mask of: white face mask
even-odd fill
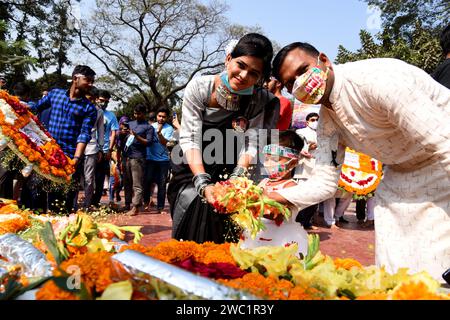
[[[309,122],[308,125],[311,129],[316,130],[317,130],[318,125],[318,121],[314,121],[316,122]]]
[[[127,151],[128,149],[133,143],[135,139],[134,135],[129,135],[127,139],[124,147],[124,151]]]

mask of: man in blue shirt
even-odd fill
[[[33,112],[38,113],[46,109],[51,108],[51,110],[48,127],[48,131],[60,146],[65,154],[73,160],[77,169],[72,178],[73,181],[78,182],[80,174],[78,166],[80,159],[83,155],[87,144],[91,138],[91,130],[97,118],[97,111],[95,107],[85,96],[92,87],[95,80],[95,72],[88,66],[79,65],[74,68],[72,75],[72,83],[69,90],[57,89],[52,90],[32,107]],[[65,197],[60,193],[55,193],[49,194],[49,204],[52,209],[57,209],[52,202],[54,200],[65,200],[65,209],[70,212],[74,206],[75,192],[70,191]]]
[[[134,116],[136,120],[129,122],[130,135],[125,143],[122,162],[124,169],[124,183],[123,181],[125,192],[125,208],[128,209],[132,203],[132,208],[125,214],[133,216],[138,214],[143,203],[143,190],[146,153],[146,147],[151,144],[154,139],[154,130],[145,119],[145,113],[146,109],[144,105],[139,104],[135,107]]]
[[[104,144],[102,148],[103,156],[101,160],[98,164],[96,170],[96,185],[95,192],[93,198],[93,205],[98,206],[100,202],[103,192],[104,181],[106,176],[109,176],[111,155],[114,146],[116,141],[116,137],[119,129],[119,124],[115,115],[113,112],[106,110],[110,100],[111,94],[106,90],[100,90],[99,95],[97,102],[98,107],[103,110],[104,120]]]
[[[170,163],[169,152],[166,146],[168,142],[172,140],[174,131],[172,126],[167,122],[170,113],[168,109],[163,107],[163,108],[158,109],[157,113],[156,120],[152,125],[156,132],[156,138],[152,144],[147,147],[146,186],[149,187],[152,183],[156,183],[158,188],[157,201],[157,209],[159,213],[165,213],[163,210],[165,205],[167,177],[170,167]],[[152,199],[152,188],[149,188],[149,195],[148,199]]]

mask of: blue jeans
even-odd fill
[[[152,190],[150,187],[152,183],[156,183],[158,188],[157,199],[157,209],[160,210],[164,209],[165,204],[167,179],[170,167],[170,161],[158,161],[146,160],[146,173],[145,180],[146,194],[145,198],[150,200],[152,196]]]

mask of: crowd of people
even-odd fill
[[[351,195],[338,195],[338,182],[346,146],[381,160],[385,166],[383,180],[373,198],[357,202],[357,217],[364,227],[376,227],[376,263],[394,272],[400,267],[408,267],[413,271],[426,270],[437,278],[450,266],[450,97],[448,81],[450,76],[449,27],[443,31],[441,43],[446,59],[432,76],[418,68],[396,59],[371,59],[338,65],[333,64],[327,56],[308,43],[296,42],[284,47],[274,56],[272,44],[265,36],[255,33],[246,34],[227,51],[224,70],[217,74],[195,77],[186,87],[183,97],[181,125],[171,112],[163,106],[151,115],[143,104],[135,106],[133,120],[123,116],[119,121],[107,107],[111,96],[107,90],[94,91],[95,72],[85,65],[74,68],[70,90],[53,89],[35,103],[30,103],[19,87],[14,92],[36,113],[63,150],[76,164],[75,182],[83,180],[84,196],[83,207],[98,206],[103,193],[105,176],[109,182],[109,201],[120,200],[120,189],[124,189],[125,210],[128,215],[136,215],[152,205],[152,195],[157,187],[157,211],[163,214],[167,192],[172,220],[172,237],[183,240],[224,242],[229,227],[228,216],[214,213],[214,182],[245,176],[257,180],[267,196],[289,207],[293,215],[289,223],[269,227],[267,238],[287,243],[305,233],[303,229],[313,229],[313,216],[322,208],[325,224],[331,228],[348,222],[343,215],[352,200]],[[55,200],[64,200],[67,211],[77,208],[79,187],[66,194],[55,192],[46,194],[44,202],[30,185],[34,179],[21,180],[22,198],[16,191],[13,196],[22,200],[31,199],[30,207],[41,206],[46,200],[51,210]],[[304,104],[321,105],[320,112],[307,115],[305,128],[292,130],[292,104],[282,93],[283,88]],[[168,146],[176,139],[180,142],[170,153]],[[262,143],[261,134],[269,138]],[[28,190],[32,196],[22,196]]]
[[[36,115],[59,145],[64,153],[74,161],[76,170],[72,177],[71,187],[63,190],[51,190],[47,192],[41,185],[42,181],[35,173],[25,178],[19,171],[0,167],[0,197],[11,198],[18,201],[20,205],[44,212],[69,212],[80,209],[87,210],[100,207],[102,196],[109,190],[109,205],[114,208],[123,210],[129,215],[136,215],[146,206],[151,206],[152,192],[151,185],[156,184],[158,190],[157,211],[163,214],[167,178],[169,173],[169,154],[168,143],[174,143],[174,129],[170,122],[179,130],[179,125],[175,115],[173,122],[168,108],[162,107],[147,121],[147,108],[140,103],[134,107],[134,121],[127,117],[122,117],[119,122],[114,112],[107,109],[111,98],[109,90],[100,90],[94,86],[95,72],[89,66],[80,65],[75,67],[72,74],[71,85],[68,90],[57,88],[42,93],[42,98],[37,101],[30,100],[31,87],[22,82],[12,85],[12,94],[18,96],[22,104],[27,105]],[[125,206],[119,209],[116,202],[121,202],[120,192],[123,188],[125,196]],[[3,77],[2,82],[3,89],[7,83]],[[80,190],[84,196],[82,200],[79,196]],[[144,204],[144,190],[146,195]]]

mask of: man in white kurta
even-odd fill
[[[395,272],[402,267],[407,267],[412,272],[428,271],[438,281],[443,282],[442,273],[450,267],[450,90],[439,84],[421,69],[395,59],[373,59],[333,66],[324,53],[312,55],[312,60],[308,60],[308,53],[297,47],[274,66],[274,74],[291,90],[293,81],[297,77],[310,67],[315,65],[319,55],[321,69],[329,68],[326,93],[320,101],[325,107],[321,107],[318,131],[318,148],[314,173],[309,180],[295,187],[270,195],[278,201],[287,201],[301,209],[329,198],[335,194],[341,166],[332,165],[332,151],[337,151],[337,162],[341,165],[345,146],[370,155],[386,164],[384,178],[377,190],[377,204],[375,209],[376,265],[385,266],[388,272]]]

